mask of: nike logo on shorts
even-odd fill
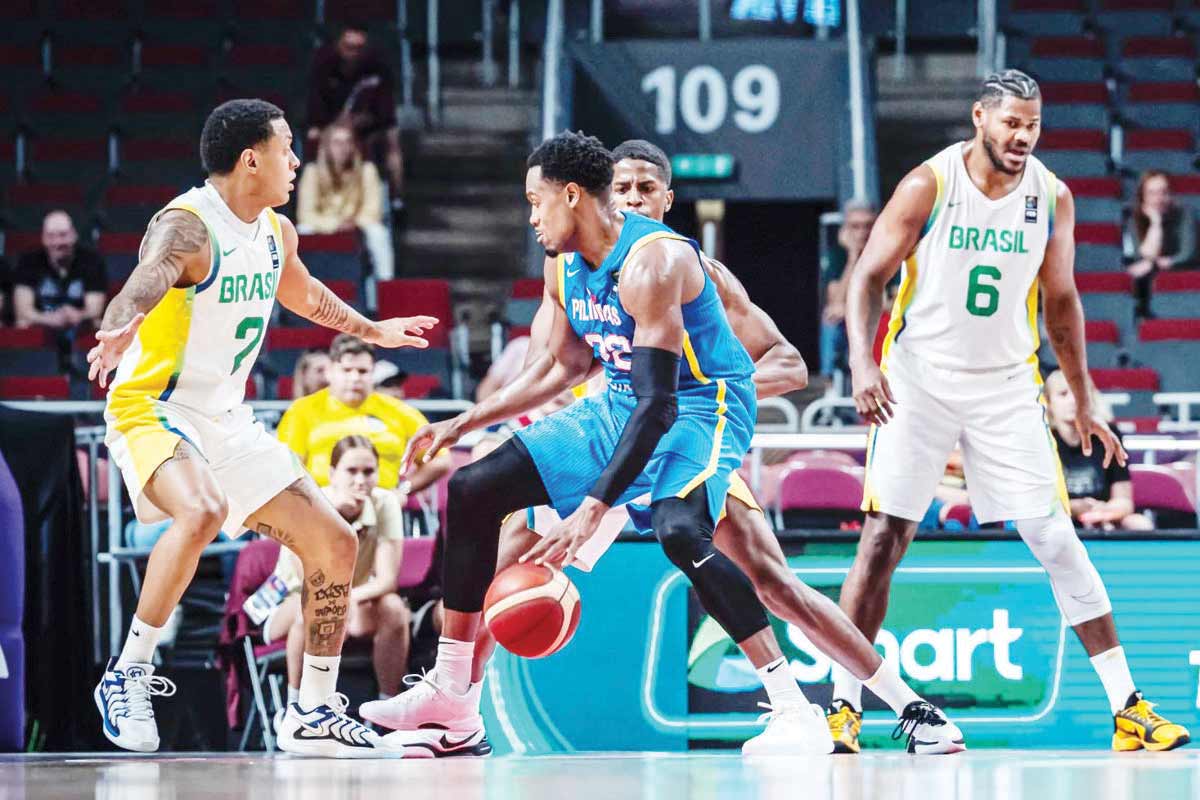
[[[699,568],[705,563],[712,558],[717,554],[715,552],[710,554],[704,558],[698,561],[693,561],[692,564],[693,568]]]
[[[324,667],[313,665],[309,665],[312,669],[325,672],[330,672],[332,668],[328,667]]]

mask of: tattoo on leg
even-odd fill
[[[345,624],[345,617],[313,622],[309,627],[306,649],[314,655],[335,655],[339,652],[344,638]]]
[[[295,550],[295,541],[293,536],[280,528],[275,528],[264,523],[260,523],[255,526],[255,531],[261,535],[274,539],[290,549]]]
[[[326,581],[326,578],[322,570],[317,570],[314,574],[309,577],[309,582],[315,587],[322,587]]]

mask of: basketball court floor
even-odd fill
[[[642,753],[500,758],[470,760],[338,761],[255,755],[180,754],[154,757],[104,754],[13,756],[0,758],[0,799],[91,798],[98,800],[170,800],[244,798],[258,800],[342,800],[402,798],[406,800],[514,800],[528,798],[551,800],[702,800],[732,798],[771,800],[1039,800],[1061,799],[1108,800],[1200,798],[1200,750],[1183,749],[1169,754],[1120,754],[1089,751],[1026,751],[978,750],[951,757],[915,757],[891,751],[845,756],[745,760],[735,754],[670,754]]]

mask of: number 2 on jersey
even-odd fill
[[[631,353],[631,348],[627,338],[616,334],[611,334],[604,336],[594,333],[589,333],[584,336],[584,341],[598,350],[601,359],[606,362],[611,361],[617,369],[627,371],[631,369],[631,362],[629,357]]]
[[[968,292],[966,302],[966,308],[972,315],[986,317],[993,315],[998,310],[1000,295],[998,287],[991,283],[985,282],[985,278],[997,281],[1003,277],[999,268],[987,265],[979,265],[971,269],[969,276]]]
[[[238,325],[234,337],[239,340],[246,339],[253,332],[253,337],[249,342],[235,357],[231,373],[236,373],[247,355],[255,349],[262,337],[265,326],[263,317],[245,317]]]

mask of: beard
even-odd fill
[[[998,171],[1002,172],[1009,175],[1018,175],[1023,171],[1024,167],[1017,169],[1011,169],[1004,163],[1002,155],[998,152],[999,149],[994,141],[985,135],[983,139],[984,150],[993,167]]]
[[[546,248],[545,253],[548,258],[554,259],[558,257],[559,251],[555,249],[550,248]]]

